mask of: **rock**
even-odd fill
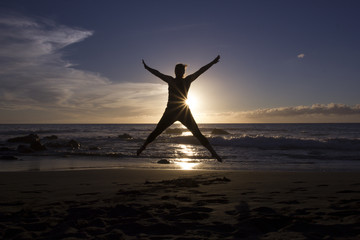
[[[80,143],[75,140],[72,139],[68,141],[63,139],[56,139],[56,140],[48,142],[45,143],[45,146],[49,148],[66,148],[79,149],[81,145],[80,144]]]
[[[17,137],[9,139],[8,138],[8,142],[12,142],[25,143],[32,143],[40,140],[38,135],[36,134],[29,134],[29,135],[21,137]]]
[[[36,151],[41,151],[46,150],[46,147],[43,145],[38,141],[34,142],[32,142],[30,146],[30,148]]]
[[[19,145],[17,149],[18,152],[21,153],[33,153],[34,151],[30,146],[24,145]]]
[[[45,146],[44,146],[40,143],[40,139],[38,135],[36,134],[28,134],[30,135],[8,139],[8,142],[17,143],[26,143],[30,144],[30,147],[23,145],[19,145],[17,149],[18,152],[25,153],[30,153],[34,151],[39,151],[46,150]]]
[[[47,140],[55,140],[59,138],[55,135],[50,135],[52,136],[46,136],[42,139]]]
[[[211,134],[216,135],[229,135],[230,133],[226,131],[221,129],[216,129],[216,128],[212,130]]]
[[[57,148],[66,147],[67,143],[65,142],[55,141],[53,142],[49,142],[45,143],[45,146],[51,148]]]
[[[162,159],[157,162],[159,164],[170,164],[170,161],[166,159]]]
[[[118,136],[118,138],[125,139],[130,139],[134,138],[130,135],[126,133],[123,134]]]
[[[58,140],[49,141],[45,143],[45,146],[49,148],[62,148],[71,147],[70,145],[70,141],[65,139],[56,139]],[[75,140],[70,140],[73,141]]]
[[[73,149],[79,149],[80,147],[80,143],[79,143],[76,141],[72,139],[73,140],[71,140],[67,143],[67,147],[71,147]]]

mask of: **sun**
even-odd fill
[[[196,97],[192,96],[188,96],[187,100],[185,101],[187,105],[191,108],[196,108],[198,104],[198,101]]]

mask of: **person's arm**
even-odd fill
[[[215,59],[206,65],[202,67],[197,71],[189,76],[191,81],[191,82],[195,80],[203,73],[207,70],[213,65],[219,62],[220,56],[219,54]]]
[[[157,70],[153,69],[146,65],[145,61],[143,59],[142,62],[144,66],[144,68],[150,72],[154,75],[158,77],[162,80],[168,83],[169,81],[170,78],[171,80],[171,76],[170,76],[163,74]]]

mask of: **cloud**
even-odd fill
[[[224,122],[223,119],[228,119],[227,122],[232,122],[236,123],[241,122],[261,122],[265,123],[278,122],[345,122],[360,122],[360,104],[352,106],[341,104],[331,103],[329,104],[315,104],[308,106],[300,106],[284,107],[260,109],[252,110],[248,111],[230,112],[213,114],[212,117],[215,122]]]
[[[23,17],[7,17],[2,16],[0,19],[0,40],[3,46],[0,51],[0,57],[12,60],[9,64],[14,64],[14,59],[23,63],[29,63],[29,61],[35,61],[34,64],[37,64],[49,61],[53,63],[54,61],[61,60],[59,55],[54,54],[59,50],[69,45],[83,40],[93,34],[93,32],[88,30],[78,29],[56,24],[48,20],[42,19],[34,20]]]
[[[276,108],[260,109],[252,111],[246,112],[247,117],[255,118],[260,117],[287,117],[292,116],[290,117],[309,115],[324,115],[322,116],[335,115],[339,116],[348,115],[360,115],[360,104],[354,106],[350,106],[343,104],[339,104],[331,103],[326,105],[324,104],[314,104],[310,106],[306,106],[284,107]]]
[[[298,53],[297,58],[301,59],[305,57],[305,54],[303,53],[300,54],[299,55]]]
[[[92,31],[60,25],[45,19],[33,19],[16,16],[0,16],[0,41],[1,45],[0,52],[0,110],[11,111],[27,111],[31,110],[52,112],[57,111],[80,114],[87,114],[97,112],[102,113],[107,110],[122,109],[124,115],[137,115],[141,111],[146,111],[147,106],[152,104],[157,99],[166,96],[166,86],[161,84],[141,83],[115,83],[97,73],[72,68],[72,63],[66,60],[63,55],[63,49],[69,45],[80,42],[92,35]],[[147,105],[143,103],[143,98],[147,99]]]

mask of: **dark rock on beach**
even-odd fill
[[[66,147],[66,142],[54,141],[53,142],[49,142],[45,143],[45,146],[49,148],[59,148]]]
[[[42,139],[47,140],[55,140],[59,138],[55,135],[50,135],[52,136],[46,136]]]
[[[73,139],[69,141],[66,146],[71,148],[74,149],[79,149],[80,147],[80,143],[78,143],[75,139],[74,141]]]
[[[26,136],[12,138],[8,139],[8,142],[19,143],[30,143],[30,144],[34,142],[36,142],[40,140],[39,136],[36,134],[30,134]]]
[[[64,148],[79,149],[81,145],[80,144],[78,141],[72,139],[68,141],[63,139],[56,139],[56,140],[48,142],[45,143],[45,146],[49,148]]]
[[[24,145],[19,145],[17,149],[18,152],[21,153],[33,153],[34,151],[30,146]]]
[[[35,151],[39,151],[46,150],[46,147],[40,143],[40,139],[38,135],[36,134],[30,134],[26,136],[12,138],[8,139],[8,142],[15,143],[27,143],[31,145],[29,146],[27,146],[22,144],[18,146],[17,151],[21,153],[30,153]]]
[[[34,150],[35,151],[41,151],[46,150],[46,147],[43,145],[38,141],[34,142],[32,142],[30,146],[30,148]]]
[[[125,139],[130,139],[134,138],[130,135],[126,133],[119,135],[118,138]]]
[[[157,162],[159,164],[170,164],[170,161],[166,159],[162,159]]]

